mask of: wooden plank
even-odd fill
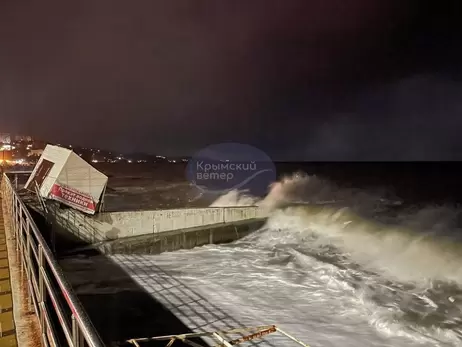
[[[0,199],[0,347],[16,347],[18,346],[15,328],[13,309],[13,301],[11,291],[11,287],[9,266],[4,222],[2,204]]]
[[[18,346],[16,336],[15,334],[11,334],[3,337],[0,337],[0,347],[16,347]]]

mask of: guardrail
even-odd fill
[[[25,271],[27,277],[29,298],[32,302],[40,324],[42,345],[47,346],[61,346],[65,343],[72,347],[103,347],[104,345],[95,329],[68,282],[66,281],[58,263],[22,200],[18,196],[8,176],[3,174],[1,193],[7,209],[3,212],[8,214],[11,219],[16,250],[20,257],[22,271]],[[56,317],[59,322],[59,327],[54,322],[53,317]]]
[[[214,347],[231,347],[255,340],[256,339],[261,339],[270,334],[278,332],[290,340],[303,347],[310,347],[310,346],[279,328],[275,325],[266,325],[268,326],[245,327],[228,330],[216,331],[210,332],[190,333],[175,335],[171,335],[143,338],[137,338],[128,340],[127,342],[137,347],[141,347],[140,343],[146,342],[161,341],[167,342],[166,347],[172,346],[175,341],[180,341],[184,344],[194,347],[205,347],[190,339],[195,338],[210,337],[220,344],[212,346]],[[234,335],[241,335],[237,337],[236,336],[230,340],[228,339]]]

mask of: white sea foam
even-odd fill
[[[121,266],[142,286],[193,330],[213,330],[247,325],[276,324],[312,346],[364,346],[397,347],[420,346],[462,346],[462,289],[462,259],[457,228],[458,210],[442,206],[421,208],[416,210],[395,209],[400,201],[382,194],[342,188],[318,178],[297,174],[274,184],[265,199],[258,199],[243,192],[231,192],[216,200],[213,206],[252,205],[264,206],[272,211],[265,227],[243,239],[228,245],[210,245],[194,249],[156,255],[133,256],[117,255],[111,258]],[[294,346],[287,340],[269,337],[260,346]],[[99,289],[88,287],[88,273],[79,292],[93,292]]]

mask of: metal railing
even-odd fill
[[[279,328],[275,325],[266,325],[268,326],[245,327],[227,330],[208,332],[190,333],[175,335],[171,335],[143,338],[137,338],[128,340],[127,342],[137,347],[140,347],[140,343],[156,341],[164,341],[168,343],[164,347],[169,347],[173,345],[175,341],[179,341],[186,345],[194,347],[205,347],[202,345],[190,339],[207,337],[211,338],[220,344],[212,346],[214,347],[230,347],[242,344],[257,339],[261,339],[270,334],[278,332],[286,338],[303,347],[308,347],[310,346]],[[241,335],[236,338],[236,337],[229,339],[233,335]]]
[[[95,329],[68,282],[65,279],[63,272],[25,205],[16,192],[7,174],[3,174],[1,190],[4,204],[4,212],[10,218],[16,251],[20,258],[22,272],[26,274],[29,300],[32,304],[39,321],[41,332],[41,341],[44,346],[60,346],[65,345],[73,347],[103,347],[104,345]]]

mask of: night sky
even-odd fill
[[[462,1],[421,1],[351,0],[221,1],[91,0],[61,1],[1,0],[0,8],[0,131],[27,133],[47,140],[129,151],[141,151],[171,155],[188,155],[210,144],[232,141],[251,144],[265,151],[275,160],[462,160]]]

